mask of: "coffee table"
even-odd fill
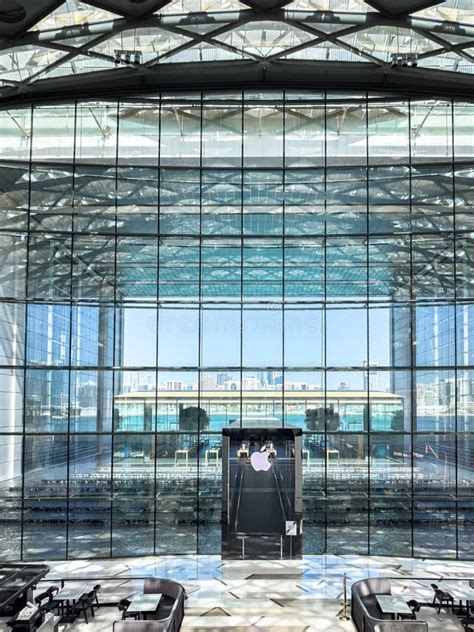
[[[127,613],[139,614],[138,615],[140,619],[142,614],[146,619],[147,614],[154,613],[157,611],[162,595],[161,593],[155,593],[149,594],[137,593],[132,597],[131,602],[127,609]]]
[[[411,615],[412,613],[404,598],[398,595],[374,595],[381,610],[385,614],[390,614],[393,618],[397,618],[401,614],[407,614]]]

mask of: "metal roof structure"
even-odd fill
[[[290,89],[370,90],[408,95],[471,98],[474,91],[474,0],[105,0],[0,0],[0,105],[38,100],[142,94],[159,90],[231,89],[248,87]]]

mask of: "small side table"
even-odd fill
[[[189,464],[189,450],[187,449],[178,449],[176,450],[175,451],[175,465],[185,464],[186,468]]]
[[[334,463],[339,464],[339,450],[335,449],[328,449],[326,452],[328,466],[330,462]]]
[[[302,452],[302,463],[303,461],[303,464],[306,459],[306,464],[309,468],[310,464],[310,454],[309,450],[303,449]]]
[[[218,467],[219,463],[219,449],[217,448],[210,448],[212,449],[207,449],[205,452],[205,463],[207,467],[211,465]]]

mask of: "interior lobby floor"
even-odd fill
[[[44,585],[57,584],[59,579],[66,578],[82,583],[101,583],[99,598],[103,602],[116,601],[142,589],[144,576],[165,577],[182,582],[188,595],[182,632],[256,629],[260,631],[273,630],[280,632],[346,631],[355,629],[350,621],[341,621],[338,615],[342,609],[343,578],[346,573],[348,598],[351,584],[361,578],[380,576],[392,578],[392,591],[425,602],[431,601],[432,591],[429,584],[436,578],[474,578],[474,563],[457,561],[329,555],[325,556],[305,556],[302,560],[288,561],[222,561],[219,556],[185,556],[129,558],[110,560],[81,560],[49,563],[51,570]],[[61,631],[69,630],[95,632],[112,629],[112,622],[121,618],[117,608],[101,607],[87,625],[82,618],[71,624],[60,626]],[[454,632],[463,629],[456,618],[442,610],[439,616],[432,608],[423,607],[419,617],[429,621],[429,632]],[[8,629],[3,622],[2,631]]]

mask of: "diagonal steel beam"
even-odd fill
[[[460,35],[474,38],[474,25],[455,22],[439,21],[409,16],[399,17],[388,17],[376,12],[360,13],[346,13],[315,11],[290,11],[282,8],[274,11],[258,11],[250,9],[234,12],[202,13],[191,13],[184,15],[156,15],[141,19],[119,19],[108,22],[67,27],[45,31],[34,31],[13,39],[0,39],[0,49],[36,43],[46,45],[50,41],[85,35],[112,35],[126,29],[132,29],[144,27],[183,27],[194,24],[217,25],[227,24],[236,26],[244,22],[269,20],[273,21],[292,22],[299,25],[314,25],[317,29],[317,24],[335,24],[342,28],[356,26],[366,30],[380,25],[408,29],[416,29],[423,33],[433,33],[441,35]]]

